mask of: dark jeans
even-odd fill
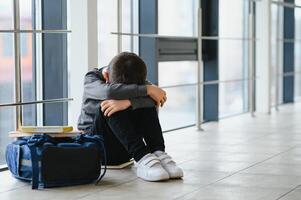
[[[107,151],[108,159],[115,157],[122,156],[119,154],[124,154],[120,148],[124,148],[127,152],[129,157],[132,158],[132,157],[137,161],[141,159],[145,155],[148,153],[151,153],[158,150],[164,151],[165,149],[164,141],[161,128],[158,117],[157,111],[155,107],[151,108],[143,108],[134,110],[128,109],[114,113],[111,117],[105,117],[101,111],[98,124],[98,131],[104,133],[105,144]]]

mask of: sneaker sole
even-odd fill
[[[147,178],[142,175],[138,173],[137,172],[137,177],[138,177],[146,181],[153,182],[165,181],[170,179],[170,177],[168,176],[164,177],[160,177],[159,179],[159,177],[155,178]]]
[[[170,176],[170,179],[179,179],[183,178],[183,175],[179,176]]]

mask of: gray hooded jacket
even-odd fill
[[[82,100],[82,104],[81,113],[78,120],[78,129],[84,131],[88,131],[92,128],[95,115],[100,106],[101,101],[109,99],[121,100],[125,99],[129,99],[131,102],[131,108],[136,109],[146,107],[155,107],[155,102],[151,98],[147,96],[147,92],[146,85],[150,84],[147,80],[145,85],[141,85],[131,84],[128,85],[124,84],[111,84],[106,82],[102,74],[102,68],[99,69],[95,68],[85,75],[84,84],[84,92]]]

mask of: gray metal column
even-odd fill
[[[204,78],[203,76],[204,81],[215,81],[219,80],[218,71],[218,40],[203,40],[202,45],[202,54],[204,69]],[[218,37],[218,29],[219,7],[219,0],[212,0],[208,1],[201,1],[201,7],[203,11],[202,18],[202,35],[207,36],[213,36]],[[219,100],[218,91],[218,83],[214,84],[206,85],[204,87],[204,96],[203,101],[204,101],[203,105],[204,109],[204,121],[217,121],[219,116],[218,107],[218,98]]]
[[[295,39],[295,13],[294,8],[292,8],[284,7],[284,39]],[[294,66],[294,51],[295,53],[294,45],[296,44],[289,42],[285,42],[284,40],[283,59],[283,74],[287,73],[294,72],[295,67]],[[283,79],[283,102],[286,103],[290,103],[294,101],[294,75],[290,75],[292,76],[284,76]],[[285,0],[285,4],[286,3],[294,4],[296,0]]]
[[[144,60],[147,66],[148,70],[148,80],[149,80],[154,84],[158,85],[158,62],[157,39],[155,38],[139,37],[139,53],[140,57]],[[144,34],[157,34],[158,32],[158,1],[156,0],[139,0],[139,33]]]
[[[203,68],[204,70],[202,55],[202,13],[202,9],[201,6],[198,10],[198,48],[197,46],[198,52],[198,59],[197,74],[197,78],[196,97],[196,126],[198,130],[202,130],[201,125],[203,122],[203,102],[204,96],[203,92],[204,86],[203,81],[204,73]]]
[[[255,106],[255,101],[254,103],[255,97],[255,71],[254,58],[255,60],[254,53],[254,47],[255,43],[254,36],[254,3],[253,1],[249,1],[249,10],[248,31],[249,42],[248,45],[248,54],[249,52],[248,58],[248,62],[249,84],[249,89],[248,87],[249,93],[248,97],[249,99],[249,110],[251,114],[251,116],[254,116]]]

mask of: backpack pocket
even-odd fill
[[[80,145],[60,144],[57,146],[51,146],[45,149],[44,149],[41,160],[42,165],[41,168],[42,182],[44,182],[44,187],[60,186],[80,184],[86,183],[90,183],[97,179],[100,174],[101,166],[101,155],[99,150],[96,146],[93,148]]]
[[[5,158],[6,156],[6,162],[8,166],[9,169],[14,176],[19,177],[19,173],[20,159],[20,146],[12,143],[7,146],[6,151]]]

